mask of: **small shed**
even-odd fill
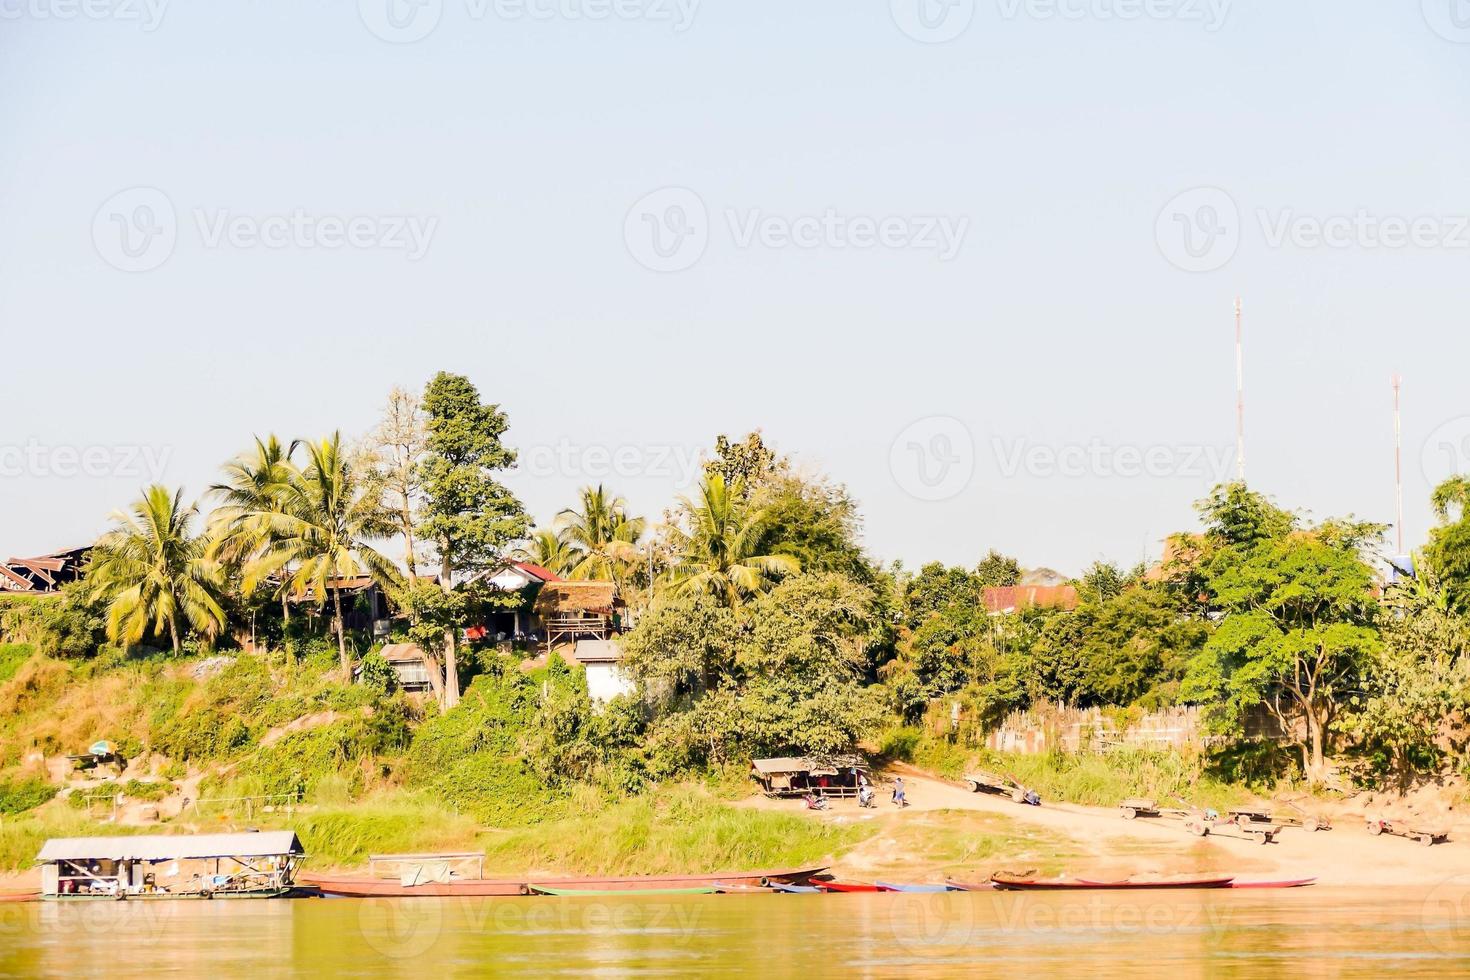
[[[575,644],[573,656],[585,669],[589,696],[593,702],[604,703],[620,695],[629,694],[635,692],[635,685],[621,668],[623,653],[616,639],[580,639]]]
[[[394,672],[398,687],[406,693],[418,693],[432,690],[431,667],[425,653],[416,643],[399,643],[385,645],[379,653]],[[361,677],[361,665],[354,669],[354,675]]]
[[[534,610],[544,626],[548,651],[559,642],[575,641],[583,638],[606,640],[619,630],[622,604],[617,595],[615,583],[608,581],[561,581],[543,583],[536,597]]]
[[[860,779],[870,771],[867,763],[857,755],[847,755],[824,760],[808,757],[786,757],[752,760],[751,778],[757,782],[765,795],[778,798],[800,796],[810,793],[819,796],[849,797],[857,795]]]
[[[35,859],[41,867],[43,899],[142,898],[276,897],[290,891],[304,851],[296,834],[290,830],[225,834],[116,836],[49,839]]]

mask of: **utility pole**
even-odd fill
[[[1237,405],[1236,404],[1237,424],[1237,450],[1236,457],[1238,482],[1244,483],[1246,478],[1245,463],[1244,416],[1243,345],[1242,322],[1242,301],[1238,295],[1235,304]]]
[[[1394,396],[1394,422],[1397,520],[1396,526],[1397,536],[1397,556],[1405,555],[1404,514],[1404,499],[1402,469],[1402,458],[1401,394],[1402,376],[1396,372],[1391,379]]]

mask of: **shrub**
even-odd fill
[[[0,814],[12,815],[21,813],[46,803],[58,793],[58,788],[36,777],[20,780],[0,781]]]

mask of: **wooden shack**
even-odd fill
[[[803,796],[809,794],[821,797],[856,797],[858,790],[860,777],[868,775],[869,767],[859,756],[841,756],[826,760],[803,757],[787,757],[752,760],[751,778],[757,782],[765,795],[775,798]]]
[[[265,898],[286,895],[294,886],[294,876],[305,854],[299,840],[292,830],[225,834],[117,836],[49,839],[35,859],[40,866],[42,899]]]
[[[562,581],[543,583],[536,597],[534,610],[542,624],[548,651],[558,644],[581,639],[607,640],[620,630],[620,613],[622,606],[614,583],[603,581]]]

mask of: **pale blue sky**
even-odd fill
[[[155,470],[196,494],[257,431],[293,436],[368,429],[391,384],[419,386],[441,367],[466,373],[511,415],[510,439],[537,462],[509,480],[535,516],[547,519],[596,473],[654,515],[674,497],[683,463],[720,433],[762,428],[770,441],[846,483],[864,508],[867,542],[878,557],[972,563],[990,546],[1072,572],[1101,556],[1131,563],[1193,520],[1191,503],[1233,465],[1232,300],[1246,299],[1249,478],[1286,505],[1393,520],[1390,372],[1405,374],[1405,465],[1411,542],[1425,532],[1430,478],[1448,473],[1470,434],[1465,303],[1470,260],[1470,3],[1451,20],[1453,0],[1236,0],[962,0],[915,20],[906,0],[714,0],[533,3],[444,0],[385,19],[387,0],[183,2],[94,0],[86,16],[66,0],[0,0],[0,300],[6,409],[0,435],[0,552],[24,555],[88,540]],[[698,224],[706,247],[652,272],[643,200]],[[172,213],[173,244],[129,258],[118,220],[159,228],[158,192]],[[1184,252],[1177,210],[1225,233],[1221,251]],[[305,234],[357,216],[365,245],[330,248]],[[1313,245],[1314,229],[1360,212],[1341,246]],[[854,247],[883,218],[898,219],[892,246]],[[932,247],[941,219],[963,233],[949,259]],[[1393,222],[1416,220],[1420,244],[1395,248]],[[832,212],[811,248],[786,244]],[[381,34],[434,28],[412,44],[383,40]],[[92,448],[89,477],[67,453]],[[1143,475],[1128,451],[1153,452]]]

